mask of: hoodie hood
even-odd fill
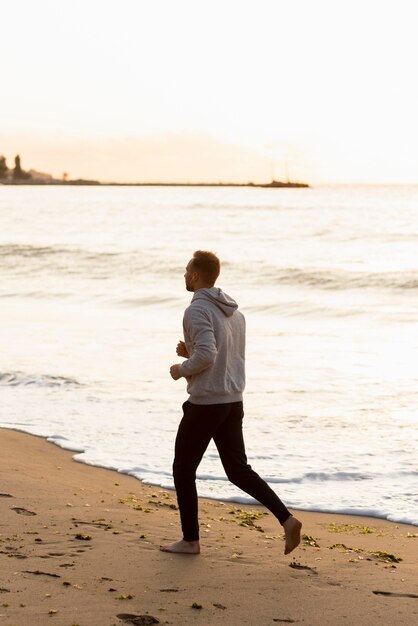
[[[214,287],[209,288],[203,288],[198,290],[194,295],[192,299],[192,303],[198,300],[205,300],[211,302],[221,309],[224,314],[228,317],[232,316],[234,312],[238,309],[238,305],[235,300],[222,291],[220,288]]]

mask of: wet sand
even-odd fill
[[[129,624],[215,625],[222,624],[259,626],[290,623],[311,626],[361,625],[368,626],[418,623],[418,527],[363,517],[297,512],[303,523],[304,542],[290,555],[285,557],[282,529],[273,516],[262,508],[200,499],[201,554],[196,556],[174,555],[161,552],[158,545],[180,539],[175,493],[146,485],[131,477],[74,462],[70,452],[64,451],[40,438],[0,428],[0,508],[0,620],[6,626],[33,626],[51,624],[62,626],[107,626]]]

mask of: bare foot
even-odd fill
[[[301,533],[302,523],[294,517],[290,516],[283,525],[285,532],[285,549],[284,554],[286,555],[293,551],[300,543],[301,539]]]
[[[160,546],[160,550],[166,552],[172,553],[193,554],[200,554],[200,546],[199,541],[190,541],[180,540],[180,541],[170,544]]]

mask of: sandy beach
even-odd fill
[[[202,554],[195,556],[171,555],[159,551],[160,544],[180,538],[175,493],[146,485],[131,477],[74,462],[70,452],[64,451],[42,439],[1,428],[0,543],[1,572],[0,591],[0,619],[7,626],[33,626],[54,623],[60,626],[106,626],[128,624],[216,625],[221,624],[260,626],[291,623],[309,626],[413,624],[418,620],[418,527],[361,517],[299,512],[298,516],[303,522],[304,542],[293,554],[284,557],[282,530],[275,519],[262,508],[201,499],[200,510]]]

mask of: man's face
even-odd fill
[[[193,284],[196,280],[197,275],[194,269],[193,268],[193,259],[192,261],[191,259],[186,267],[185,275],[184,273],[185,284],[187,291],[193,292],[194,290]]]

